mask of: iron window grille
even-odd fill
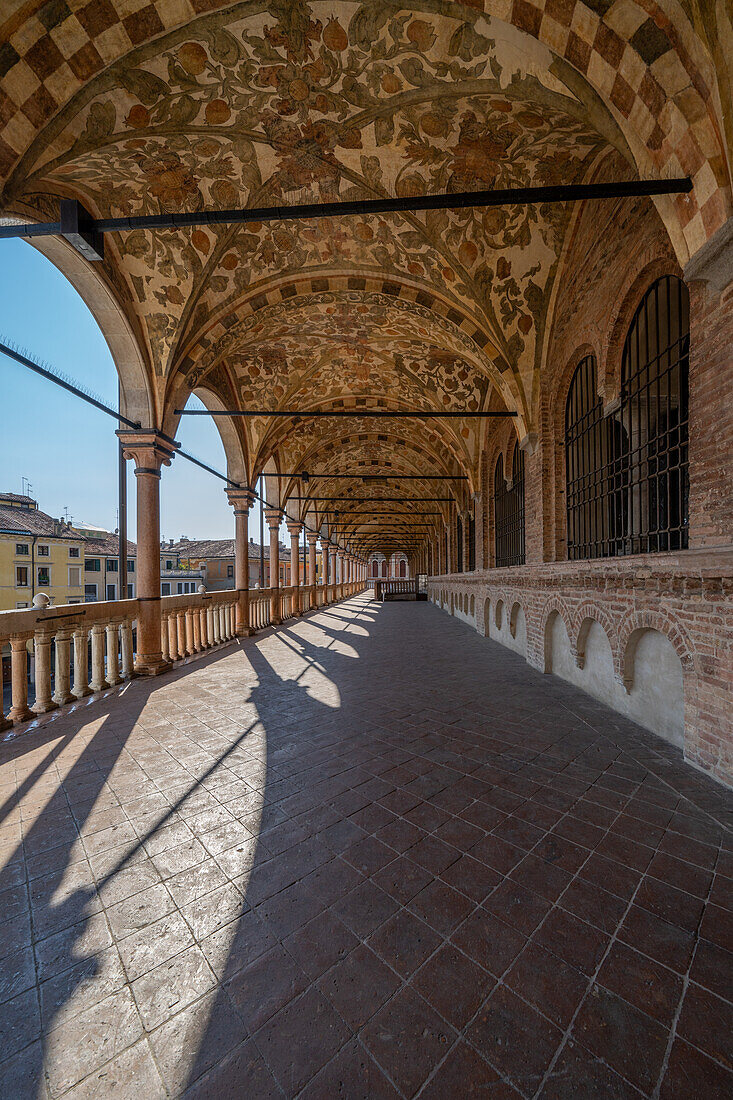
[[[512,486],[508,488],[504,475],[503,456],[500,455],[495,468],[494,485],[495,536],[495,563],[497,567],[503,567],[521,565],[525,564],[525,518],[524,495],[524,453],[515,445]]]
[[[588,355],[579,364],[572,379],[566,407],[567,553],[570,560],[683,549],[688,546],[689,298],[683,281],[669,275],[653,283],[643,298],[630,325],[623,350],[621,397],[618,409],[605,417],[596,386],[596,360]]]

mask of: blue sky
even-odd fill
[[[114,420],[0,354],[0,490],[21,493],[23,476],[31,480],[32,494],[42,510],[56,517],[68,513],[72,519],[113,529],[117,526],[117,456]],[[24,241],[11,239],[0,241],[0,341],[17,345],[90,390],[113,408],[117,408],[117,375],[109,349],[90,311],[64,276],[46,258]],[[161,536],[167,538],[232,538],[235,522],[221,482],[185,461],[177,460],[163,471],[161,482]],[[204,417],[184,418],[177,437],[183,448],[215,468],[225,472],[224,452],[214,422]],[[134,476],[128,462],[129,537],[135,539]],[[258,539],[259,517],[257,508],[251,514],[251,534]]]

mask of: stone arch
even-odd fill
[[[623,352],[628,331],[637,309],[648,289],[659,279],[665,276],[674,276],[681,279],[682,273],[678,265],[670,258],[658,257],[651,260],[636,273],[630,275],[621,297],[621,302],[606,338],[606,348],[605,361],[599,375],[599,391],[603,397],[605,411],[621,398],[621,375]]]
[[[633,680],[633,672],[636,647],[643,633],[648,630],[654,630],[667,637],[679,657],[683,672],[687,676],[695,672],[694,650],[686,630],[675,616],[666,611],[645,610],[629,613],[624,619],[619,629],[615,662],[616,675],[629,693]]]
[[[682,261],[721,226],[730,212],[730,178],[712,167],[726,162],[720,86],[725,74],[717,74],[710,49],[680,5],[675,5],[675,21],[657,6],[627,0],[624,20],[616,19],[612,27],[603,17],[610,5],[591,0],[559,5],[552,0],[508,4],[505,0],[485,0],[478,12],[476,3],[453,4],[456,16],[486,32],[487,19],[521,32],[548,54],[534,63],[567,70],[569,79],[585,85],[584,94],[610,105],[641,177],[687,174],[694,178],[695,192],[684,200],[665,199],[658,204]],[[136,25],[133,50],[123,22],[127,9],[111,7],[103,72],[85,81],[76,76],[61,78],[64,57],[56,49],[58,60],[51,59],[44,83],[45,100],[38,109],[50,132],[42,134],[47,145],[58,133],[60,116],[72,111],[76,116],[96,93],[99,82],[145,60],[152,47],[180,44],[199,27],[223,25],[226,2],[210,0],[199,19],[177,19],[166,0],[150,0],[144,22]],[[9,98],[0,165],[11,193],[27,167],[24,160],[40,153],[41,136],[34,139],[16,119],[22,105]],[[30,34],[17,39],[15,85],[27,89],[33,71],[25,57],[38,38]],[[429,0],[423,0],[410,10],[434,10]],[[55,30],[64,39],[65,16],[61,15]],[[85,37],[84,46],[97,56],[93,40]],[[653,34],[654,48],[650,55],[646,28]],[[79,34],[77,21],[66,32]]]
[[[695,676],[684,668],[678,648],[668,634],[653,627],[639,626],[628,637],[623,657],[625,698],[629,716],[662,737],[684,749],[685,739],[686,714],[694,710],[696,694]]]
[[[485,596],[483,603],[483,617],[482,632],[485,637],[490,636],[491,610],[491,596]]]
[[[475,614],[475,596],[471,595],[470,600],[469,613],[473,618]]]
[[[539,637],[544,641],[544,665],[543,672],[548,673],[552,672],[552,651],[551,638],[553,621],[558,617],[562,620],[572,648],[572,629],[569,615],[563,602],[556,597],[551,597],[544,606],[540,619]]]
[[[487,319],[472,315],[465,306],[444,296],[431,284],[394,277],[372,282],[366,291],[364,275],[348,271],[321,271],[314,275],[276,276],[267,283],[248,288],[238,299],[229,302],[208,320],[208,326],[180,349],[174,369],[197,376],[206,373],[231,352],[237,339],[236,326],[232,326],[231,317],[236,317],[238,323],[254,318],[258,312],[289,303],[293,298],[308,295],[335,295],[347,291],[369,295],[383,295],[392,302],[402,302],[405,308],[422,311],[439,330],[453,334],[487,375],[504,405],[517,411],[517,435],[527,431],[529,415],[518,366],[506,364],[499,352],[496,337],[489,333]]]
[[[75,289],[92,315],[109,348],[120,382],[120,412],[130,419],[138,421],[142,427],[163,428],[163,412],[159,407],[148,359],[144,351],[144,340],[135,330],[119,299],[112,281],[107,275],[106,265],[90,263],[62,237],[47,236],[34,238],[29,243],[55,266]],[[37,221],[37,216],[6,215],[8,221]]]
[[[615,623],[609,613],[594,603],[586,602],[580,606],[575,613],[573,621],[574,625],[571,641],[575,639],[573,645],[577,667],[583,669],[585,662],[585,647],[592,622],[597,622],[603,629],[609,641],[612,653],[617,652],[617,632]]]
[[[494,622],[497,630],[501,630],[503,625],[504,611],[504,600],[500,597],[496,603],[495,609]]]
[[[523,611],[522,607],[518,600],[515,600],[511,608],[509,619],[509,630],[512,638],[516,638],[517,625],[519,613]]]

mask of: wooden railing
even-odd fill
[[[10,707],[0,702],[0,731],[116,685],[134,676],[135,630],[139,604],[136,599],[72,605],[46,606],[44,593],[35,599],[40,604],[29,609],[0,612],[0,677],[0,701],[3,697],[3,663],[10,663]],[[182,660],[236,638],[237,592],[232,590],[223,591],[161,597],[161,652],[166,663]],[[347,584],[289,587],[277,589],[276,603],[282,621],[363,591],[365,582]],[[250,630],[258,631],[271,625],[273,592],[269,589],[249,590]]]

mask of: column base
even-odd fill
[[[37,710],[35,706],[32,709],[34,716],[39,716],[45,713],[58,709],[58,703],[52,700],[49,704],[42,708]]]
[[[10,721],[2,717],[0,720],[0,731],[4,731],[10,729],[13,725],[12,721]]]
[[[20,723],[36,717],[36,714],[29,708],[27,707],[23,710],[12,708],[9,713],[9,719],[12,724]]]
[[[92,690],[88,687],[86,687],[81,691],[72,691],[72,695],[75,700],[79,700],[88,696],[92,694]]]
[[[159,658],[137,659],[135,664],[134,675],[142,677],[150,677],[159,675],[173,669],[173,662],[164,660],[162,656]]]
[[[55,707],[58,707],[66,704],[72,702],[74,698],[73,694],[69,692],[66,696],[55,695],[53,696],[53,700]]]

